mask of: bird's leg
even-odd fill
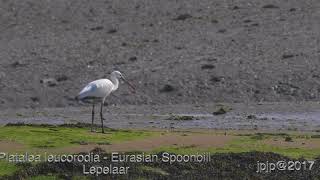
[[[91,132],[93,132],[94,116],[95,112],[94,110],[95,106],[94,102],[92,108],[92,121],[91,128]]]
[[[103,122],[105,119],[104,120],[102,109],[103,111],[103,106],[104,102],[102,100],[101,104],[100,115],[101,121],[102,133],[104,133],[104,129]]]

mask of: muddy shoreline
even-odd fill
[[[130,128],[137,129],[184,129],[239,130],[276,131],[280,130],[285,131],[312,131],[316,132],[320,130],[320,105],[314,102],[288,103],[285,102],[281,103],[275,103],[231,104],[225,103],[194,105],[183,104],[179,105],[153,106],[148,106],[144,105],[138,106],[131,105],[115,106],[107,106],[104,114],[106,118],[105,125],[111,128],[126,129]],[[91,123],[91,112],[90,107],[82,106],[82,107],[30,109],[8,109],[2,112],[0,116],[0,124],[4,125],[8,123],[43,124],[64,124],[87,123]],[[221,106],[230,108],[230,111],[219,115],[213,115]],[[98,126],[101,120],[96,118],[95,122]]]

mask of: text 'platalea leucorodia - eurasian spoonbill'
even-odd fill
[[[91,132],[93,132],[94,115],[95,111],[94,113],[95,104],[100,102],[101,104],[100,111],[101,125],[102,129],[102,133],[104,133],[103,119],[104,120],[105,120],[103,116],[103,107],[106,97],[110,95],[110,94],[118,89],[119,83],[119,79],[121,79],[125,82],[132,88],[134,93],[135,88],[126,80],[123,74],[122,74],[118,71],[113,71],[111,74],[110,79],[101,79],[93,81],[86,85],[76,97],[76,99],[84,102],[91,103],[92,103],[92,117]]]

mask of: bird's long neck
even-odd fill
[[[110,78],[114,86],[112,90],[114,91],[118,89],[119,83],[119,81],[116,77],[112,76],[110,77],[112,78]]]

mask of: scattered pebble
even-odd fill
[[[170,120],[184,120],[182,121],[190,120],[194,120],[194,116],[182,116],[176,115],[172,115],[167,119]],[[173,124],[175,123],[170,123]]]
[[[213,115],[220,115],[225,114],[230,111],[232,110],[232,108],[224,105],[219,105],[218,109],[213,112]]]
[[[44,84],[50,87],[53,87],[57,85],[58,83],[56,79],[52,78],[47,78],[40,80],[40,83]]]
[[[290,54],[284,54],[283,56],[282,54],[282,59],[286,59],[294,57],[296,55]]]
[[[268,9],[272,9],[279,8],[278,6],[271,4],[266,4],[268,5],[264,5],[262,8]]]
[[[296,11],[296,8],[290,8],[289,11],[291,12]]]
[[[225,78],[221,77],[215,76],[211,76],[210,81],[214,83],[220,82]]]
[[[217,111],[213,112],[213,115],[220,115],[228,113],[227,112],[224,108],[220,107]]]
[[[191,15],[186,13],[187,14],[182,14],[173,19],[174,20],[179,21],[177,20],[182,21],[183,21],[189,18],[193,18],[192,17]]]
[[[211,23],[215,23],[215,24],[219,22],[218,20],[214,19],[213,20],[212,18]]]
[[[290,136],[286,136],[288,137],[285,137],[285,141],[288,142],[293,142],[292,138]]]
[[[214,65],[210,64],[205,64],[201,66],[201,69],[213,69],[216,67]]]
[[[103,30],[105,28],[102,26],[98,26],[90,28],[91,31],[96,31]]]
[[[129,61],[133,61],[131,62],[137,61],[137,57],[135,56],[133,56],[129,58]]]
[[[224,33],[228,30],[224,29],[220,29],[219,31],[218,29],[218,33]]]
[[[58,82],[65,81],[69,79],[68,76],[64,75],[57,75],[59,76],[55,76],[57,77],[55,78]]]
[[[165,85],[164,86],[161,90],[160,88],[160,92],[170,92],[175,90],[175,89],[172,85],[167,84]]]
[[[110,34],[118,32],[117,31],[117,29],[112,29],[108,30],[109,35]]]
[[[236,10],[241,8],[238,6],[234,6],[233,5],[232,10]]]
[[[37,97],[30,97],[30,99],[34,102],[39,102],[39,98]]]
[[[255,119],[258,118],[254,115],[249,115],[248,114],[247,119]]]

